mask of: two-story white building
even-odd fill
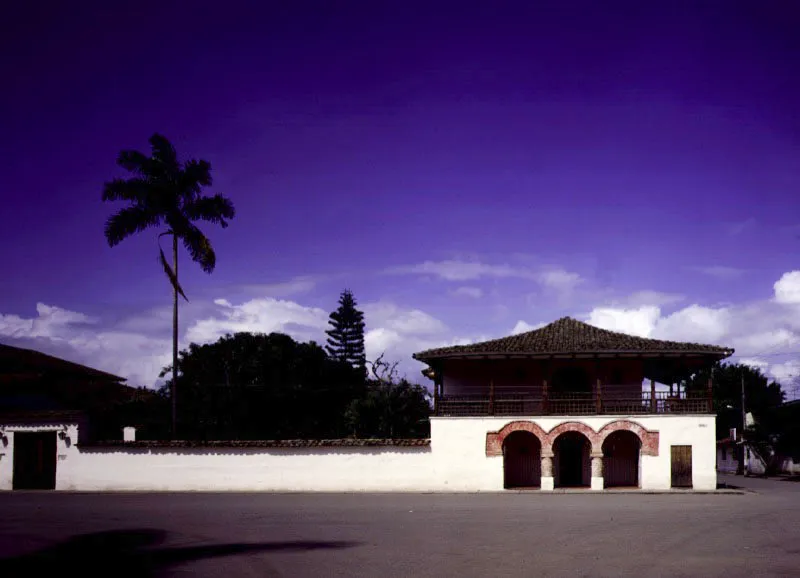
[[[445,486],[455,489],[491,490],[505,488],[592,488],[628,487],[650,489],[690,488],[707,490],[716,489],[715,454],[715,426],[710,381],[705,391],[686,391],[673,384],[733,353],[733,348],[641,338],[601,329],[567,317],[536,330],[480,343],[427,350],[413,356],[431,367],[423,372],[434,380],[435,415],[431,419],[431,445],[439,458],[438,475]]]

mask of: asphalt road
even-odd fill
[[[384,578],[394,576],[752,576],[800,574],[800,483],[725,476],[724,481],[756,490],[745,495],[517,494],[205,494],[132,494],[0,493],[0,577],[49,575],[78,576],[284,576],[288,577],[363,576]]]

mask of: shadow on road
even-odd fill
[[[30,554],[0,560],[0,577],[19,577],[44,576],[50,573],[87,578],[112,576],[117,577],[156,577],[172,566],[202,559],[262,552],[293,551],[306,551],[322,549],[339,549],[357,546],[358,542],[332,541],[304,541],[218,544],[178,547],[155,547],[166,538],[166,532],[152,529],[131,529],[76,535],[63,542]]]

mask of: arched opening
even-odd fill
[[[514,431],[505,438],[503,445],[504,467],[504,488],[538,488],[541,484],[541,444],[539,439],[532,433],[525,431]]]
[[[630,431],[621,430],[613,432],[607,436],[602,445],[604,468],[604,487],[639,487],[639,470],[641,446],[641,440],[636,434]]]
[[[561,434],[557,437],[553,445],[554,456],[553,461],[554,481],[555,487],[589,487],[591,479],[591,445],[588,439],[582,433],[572,431]]]

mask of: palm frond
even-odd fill
[[[139,151],[131,150],[124,150],[119,153],[117,164],[121,167],[129,171],[145,177],[151,175],[153,171],[153,164],[152,159]]]
[[[171,284],[176,291],[188,302],[189,301],[184,292],[178,281],[177,277],[168,262],[162,249],[159,246],[160,257],[159,255],[159,260],[166,274],[169,279]]]
[[[105,226],[105,236],[110,246],[113,247],[126,238],[134,234],[145,230],[150,227],[157,226],[161,220],[159,214],[144,206],[138,204],[122,209],[107,219]]]
[[[210,242],[208,238],[194,225],[187,220],[172,227],[185,246],[193,261],[197,262],[205,272],[212,273],[215,267],[216,257]]]
[[[102,196],[102,201],[110,201],[121,200],[137,202],[144,202],[149,192],[150,186],[146,179],[139,177],[134,177],[129,179],[116,178],[104,184]]]
[[[191,159],[184,164],[183,171],[183,175],[186,185],[194,185],[199,187],[209,186],[212,184],[211,165],[208,161]]]
[[[162,135],[156,133],[150,137],[149,141],[151,146],[152,154],[153,159],[164,166],[169,173],[177,173],[179,169],[178,165],[177,156],[175,149],[168,139]]]
[[[193,220],[199,219],[221,225],[224,228],[228,226],[226,219],[232,219],[235,215],[235,210],[232,201],[220,194],[210,196],[197,198],[185,204],[184,209],[186,216]]]

